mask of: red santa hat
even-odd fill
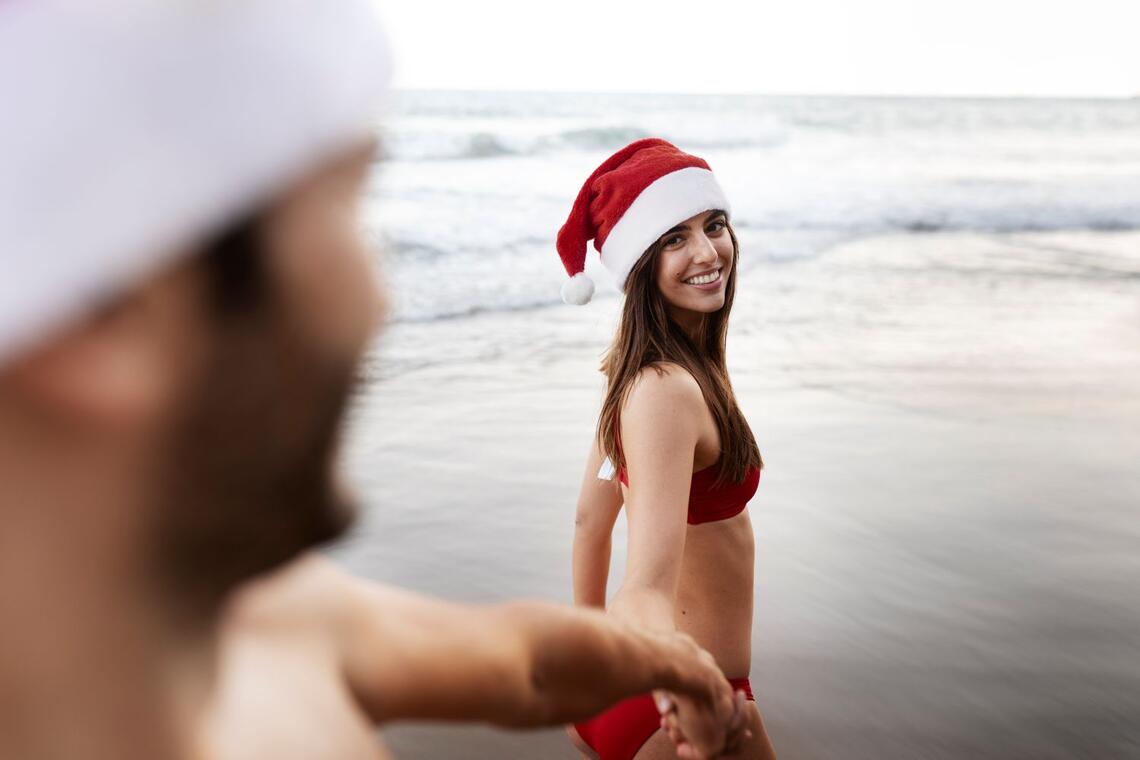
[[[647,138],[629,144],[604,161],[588,178],[576,198],[568,218],[558,233],[557,250],[570,279],[563,284],[561,292],[564,302],[581,305],[590,301],[595,285],[585,273],[586,244],[591,238],[604,266],[614,275],[618,288],[623,291],[627,277],[644,252],[663,234],[675,225],[701,212],[716,209],[730,211],[727,199],[706,162],[698,157],[684,152],[663,139]]]

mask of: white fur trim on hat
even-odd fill
[[[370,0],[104,0],[0,0],[0,279],[0,364],[116,293],[158,271],[264,203],[308,171],[373,134],[390,75],[390,52]]]
[[[660,177],[642,191],[611,230],[601,249],[601,262],[614,274],[617,287],[624,291],[625,282],[632,268],[648,248],[664,233],[674,226],[702,212],[717,209],[730,211],[726,196],[711,171],[697,167],[687,167]]]

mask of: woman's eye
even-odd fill
[[[710,234],[713,233],[718,233],[726,228],[726,224],[723,220],[718,220],[709,225],[707,230]]]
[[[671,247],[678,244],[684,241],[682,237],[678,235],[665,239],[664,243],[666,247]]]

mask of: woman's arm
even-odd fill
[[[613,527],[622,505],[622,496],[620,484],[616,477],[612,480],[605,480],[598,477],[604,457],[595,439],[588,456],[577,507],[573,548],[573,585],[575,605],[605,608],[607,584],[610,563]]]
[[[687,524],[687,509],[694,457],[705,406],[699,387],[690,374],[675,366],[669,366],[662,373],[647,368],[631,390],[621,414],[622,441],[630,485],[625,505],[629,524],[628,555],[624,582],[608,608],[611,614],[630,623],[658,630],[672,630],[674,626],[674,605]]]

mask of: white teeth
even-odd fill
[[[685,284],[698,285],[708,284],[716,281],[720,279],[720,270],[715,271],[707,274],[694,277],[683,281]]]

